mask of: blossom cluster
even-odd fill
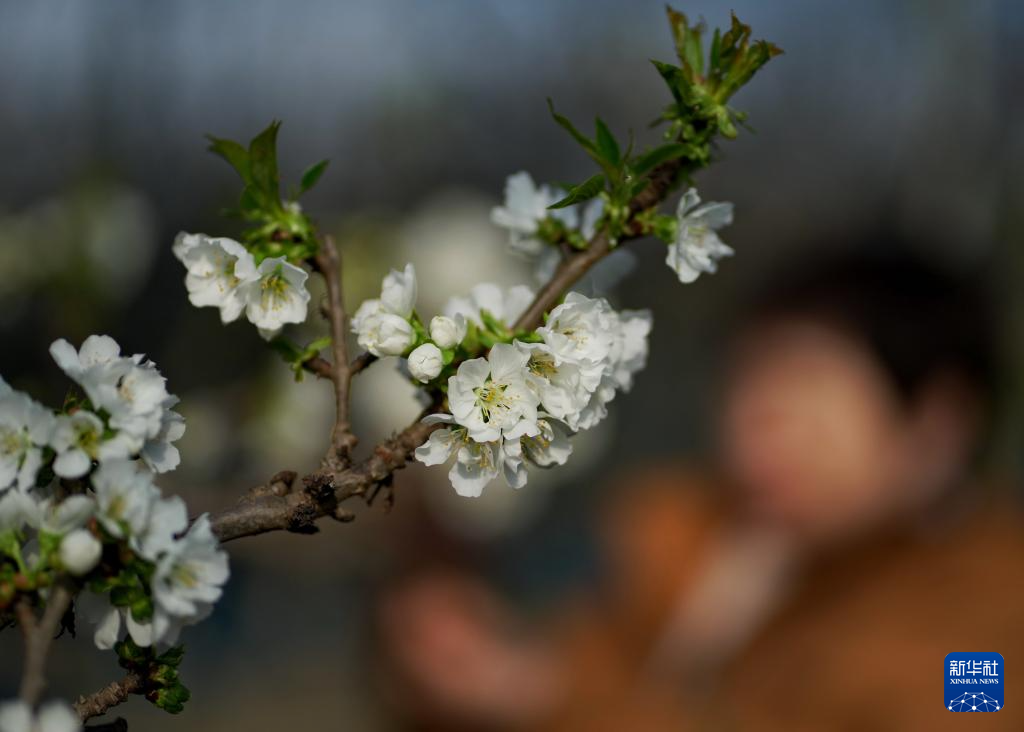
[[[187,270],[185,282],[191,304],[200,307],[215,307],[219,309],[222,322],[226,324],[235,321],[244,313],[249,322],[256,326],[263,337],[269,339],[278,333],[285,324],[303,322],[306,318],[310,294],[306,288],[307,272],[282,256],[265,258],[257,263],[253,253],[240,243],[229,238],[181,232],[173,245],[173,253]]]
[[[413,378],[446,394],[449,412],[428,416],[427,422],[443,423],[415,453],[418,460],[431,466],[456,458],[448,476],[457,492],[467,496],[480,496],[484,486],[500,474],[516,489],[527,482],[527,462],[542,467],[564,464],[571,453],[570,434],[596,425],[607,415],[607,404],[619,390],[630,389],[634,373],[645,365],[651,321],[648,311],[614,311],[605,299],[592,299],[573,291],[551,312],[545,326],[517,337],[511,327],[535,297],[532,289],[519,285],[505,290],[489,282],[475,286],[468,297],[454,297],[425,329],[414,311],[417,285],[414,267],[408,264],[402,272],[392,271],[383,279],[381,297],[362,303],[351,324],[361,346],[377,356],[406,356],[403,365]]]
[[[528,172],[520,172],[507,177],[504,203],[492,210],[492,222],[508,231],[510,248],[517,253],[536,258],[538,278],[547,281],[561,257],[557,247],[546,245],[543,234],[546,225],[554,221],[561,232],[577,232],[583,242],[589,241],[600,227],[605,208],[603,198],[595,198],[584,206],[577,205],[553,209],[548,208],[561,198],[561,190],[545,185],[538,186]],[[669,242],[666,263],[683,283],[692,283],[703,273],[715,273],[718,260],[734,253],[717,235],[717,230],[732,223],[733,207],[731,203],[711,202],[703,205],[695,188],[689,188],[680,199],[674,219],[666,229]]]
[[[190,525],[186,504],[178,497],[163,497],[154,483],[155,474],[173,469],[180,460],[174,443],[185,431],[184,419],[171,409],[177,402],[154,364],[140,355],[123,356],[113,338],[93,335],[77,349],[65,340],[54,341],[50,350],[56,362],[84,393],[68,400],[57,414],[0,380],[0,590],[0,610],[15,600],[14,588],[44,593],[57,574],[72,575],[85,588],[78,598],[78,615],[94,622],[97,647],[111,648],[127,631],[139,647],[174,645],[181,628],[205,618],[220,595],[228,576],[228,562],[204,515]]]
[[[605,299],[592,299],[572,291],[550,314],[545,326],[537,329],[528,339],[494,344],[486,356],[464,360],[446,384],[449,413],[430,415],[427,421],[445,423],[416,452],[416,459],[431,466],[456,458],[448,476],[457,492],[467,496],[479,496],[486,484],[501,474],[508,485],[517,489],[527,483],[527,463],[542,467],[565,464],[571,452],[570,434],[596,426],[607,414],[607,404],[619,390],[629,390],[634,373],[645,365],[651,321],[648,311],[614,311]],[[493,286],[476,287],[470,301],[476,312],[468,315],[475,322],[490,312],[482,305],[496,292]],[[522,295],[513,288],[504,297],[504,311],[511,323],[523,311]],[[462,310],[466,304],[456,300],[455,310]]]

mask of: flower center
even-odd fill
[[[265,309],[275,310],[281,308],[285,301],[288,288],[288,282],[278,271],[266,277],[261,281],[262,299],[262,307]]]
[[[7,456],[20,456],[28,446],[28,441],[23,431],[7,427],[0,427],[0,454]]]
[[[544,378],[550,380],[557,374],[557,369],[554,363],[554,360],[548,357],[534,355],[531,359],[528,366],[531,373]]]
[[[503,410],[507,411],[510,407],[505,398],[505,393],[508,388],[508,384],[499,384],[489,380],[484,386],[479,387],[474,390],[476,397],[476,405],[480,409],[483,421],[488,424],[496,414]]]
[[[175,583],[190,589],[196,587],[199,583],[198,574],[190,564],[186,563],[182,563],[175,566],[171,573],[171,577]]]
[[[77,423],[74,428],[75,432],[75,443],[84,451],[92,457],[96,458],[95,454],[101,440],[101,435],[91,424],[83,423]]]

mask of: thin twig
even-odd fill
[[[601,230],[594,235],[588,244],[587,248],[563,257],[551,279],[542,287],[531,304],[514,325],[514,330],[532,330],[542,325],[544,314],[551,310],[571,287],[598,262],[614,250],[606,231]],[[635,214],[662,202],[671,188],[683,166],[683,162],[678,159],[664,163],[653,170],[650,175],[650,182],[630,203],[631,214]],[[641,236],[641,231],[627,230],[616,245]]]
[[[334,368],[330,361],[318,356],[313,357],[313,358],[303,362],[302,368],[314,374],[318,377],[333,380],[334,376]]]
[[[336,400],[336,416],[331,438],[331,450],[326,461],[327,467],[335,469],[349,465],[351,451],[357,441],[352,432],[348,414],[350,377],[346,338],[347,324],[343,299],[340,255],[332,236],[323,236],[320,252],[316,255],[315,261],[325,281],[327,289],[327,314],[330,325],[332,344],[332,374]]]
[[[130,695],[142,693],[144,688],[144,679],[135,673],[129,673],[122,679],[114,682],[88,696],[80,696],[73,706],[82,722],[104,714],[110,709],[126,701]]]
[[[356,466],[329,466],[303,478],[306,490],[283,493],[263,487],[250,491],[236,506],[211,517],[213,529],[222,542],[278,530],[306,533],[315,533],[317,520],[329,516],[348,521],[352,515],[339,505],[353,496],[366,495],[369,490],[390,479],[393,472],[405,466],[416,447],[425,441],[437,425],[425,425],[418,420],[400,433],[377,447],[371,457]],[[533,302],[515,324],[515,329],[533,329],[541,324],[544,314],[550,310],[571,286],[595,264],[614,249],[606,233],[602,230],[593,237],[588,247],[563,259],[552,278],[540,291]],[[683,163],[676,160],[658,166],[650,175],[650,184],[630,202],[630,211],[635,214],[662,202],[682,169]],[[328,282],[328,312],[331,316],[333,337],[344,320],[344,311],[340,309],[340,278],[330,276],[329,272],[337,272],[337,250],[330,238],[325,238],[324,247],[317,261]],[[370,354],[362,354],[344,369],[333,372],[345,374],[344,388],[336,391],[339,402],[339,415],[346,416],[336,424],[336,431],[348,430],[347,399],[349,379],[375,360]],[[627,229],[617,244],[643,235],[642,229]],[[335,344],[335,363],[339,362],[338,344],[344,342],[343,328]],[[436,411],[437,404],[424,414]]]
[[[365,352],[353,359],[349,366],[349,373],[350,381],[352,376],[361,372],[375,361],[378,359],[370,352]]]
[[[45,609],[40,620],[36,621],[35,614],[27,603],[20,603],[17,612],[25,640],[25,660],[19,695],[23,701],[32,706],[38,704],[47,685],[45,670],[47,657],[51,643],[57,633],[60,623],[72,600],[72,593],[63,581],[57,581],[50,591]]]
[[[365,495],[370,488],[387,480],[393,473],[406,465],[416,447],[422,444],[438,425],[427,425],[418,420],[399,433],[377,446],[372,455],[358,464],[336,472],[318,471],[302,478],[306,489],[283,493],[265,488],[252,490],[233,507],[210,517],[213,530],[222,542],[273,531],[283,530],[299,533],[314,533],[319,519],[329,516],[339,518],[345,517],[345,512],[339,512],[339,504],[353,497]]]

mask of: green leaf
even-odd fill
[[[582,183],[570,189],[567,195],[557,202],[549,206],[548,209],[557,209],[562,208],[582,202],[594,198],[604,190],[605,178],[604,174],[600,173],[593,176]]]
[[[618,168],[620,161],[620,150],[617,142],[605,123],[598,117],[595,122],[596,130],[596,144],[598,152],[603,159],[612,167]]]
[[[252,184],[265,196],[267,203],[278,204],[280,196],[276,146],[278,132],[280,127],[280,122],[274,120],[269,126],[252,140],[249,147],[249,166]]]
[[[548,98],[548,104],[551,115],[558,124],[570,133],[575,140],[590,154],[594,156],[600,155],[594,142],[578,131],[569,119],[555,112],[554,106],[552,100]]]
[[[300,195],[311,189],[318,181],[326,169],[329,163],[329,159],[325,159],[310,167],[304,172],[301,178],[299,192]]]
[[[209,150],[222,158],[231,165],[246,183],[250,183],[249,151],[243,146],[235,141],[208,135],[207,138],[210,142]]]
[[[656,60],[651,60],[653,64],[666,83],[676,102],[680,104],[684,104],[683,91],[689,83],[682,69],[674,65]]]
[[[690,146],[680,143],[669,143],[654,148],[644,153],[631,164],[632,170],[639,175],[644,175],[663,163],[686,155]]]

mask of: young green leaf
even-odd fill
[[[575,140],[592,156],[599,156],[596,144],[580,132],[577,129],[568,118],[555,112],[554,106],[552,100],[548,98],[548,104],[551,115],[558,124],[570,133]]]
[[[278,204],[280,195],[276,147],[277,136],[281,122],[275,121],[251,141],[249,149],[249,166],[252,183],[266,198],[271,205]]]
[[[557,209],[562,208],[592,199],[598,195],[603,191],[605,182],[605,175],[600,173],[593,176],[582,183],[570,189],[567,195],[563,198],[555,203],[548,206],[548,209]]]
[[[301,178],[299,192],[300,195],[311,189],[318,181],[329,164],[329,160],[325,159],[308,168],[303,174]]]
[[[221,157],[232,166],[246,184],[250,183],[249,153],[243,145],[231,140],[208,135],[207,138],[210,142],[208,150]]]
[[[633,172],[639,175],[646,174],[662,163],[685,156],[689,149],[687,145],[680,143],[669,143],[654,148],[639,156],[631,165]]]
[[[618,168],[621,154],[617,141],[605,123],[598,117],[595,122],[596,132],[596,146],[601,158],[613,168]]]

